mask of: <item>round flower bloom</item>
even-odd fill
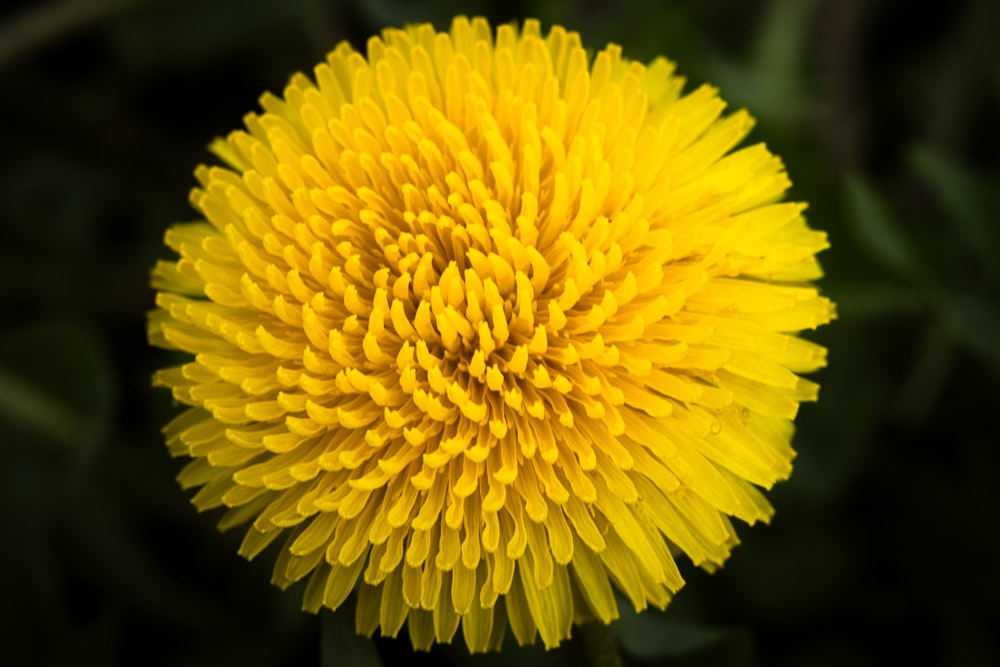
[[[188,409],[164,429],[171,453],[192,458],[178,478],[200,510],[226,506],[221,528],[250,523],[240,553],[251,558],[281,536],[273,581],[282,588],[305,577],[304,608],[338,607],[357,589],[357,631],[395,636],[405,624],[415,648],[451,641],[460,626],[470,651],[498,648],[508,626],[518,641],[559,645],[576,621],[616,619],[616,588],[637,608],[664,607],[683,583],[677,556],[709,569],[723,564],[737,540],[731,520],[767,521],[773,511],[760,491],[791,473],[793,420],[800,402],[815,400],[818,386],[796,375],[823,366],[826,350],[795,335],[832,319],[834,307],[809,283],[821,275],[814,255],[827,245],[825,235],[806,226],[802,204],[780,202],[789,184],[781,163],[760,144],[733,151],[753,124],[743,110],[727,115],[714,88],[703,86],[685,94],[670,62],[659,58],[647,66],[625,59],[614,44],[590,57],[577,34],[555,26],[544,36],[535,20],[491,29],[485,20],[457,18],[447,33],[422,24],[370,39],[365,56],[342,43],[308,76],[294,75],[282,98],[264,94],[262,112],[212,148],[227,166],[199,167],[192,201],[205,221],[173,226],[165,241],[180,257],[153,269],[157,308],[148,319],[153,344],[194,354],[192,362],[155,374]]]

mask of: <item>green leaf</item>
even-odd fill
[[[876,260],[894,272],[913,278],[919,271],[920,263],[909,239],[892,215],[881,196],[865,182],[857,178],[850,178],[847,183],[846,190],[849,226],[858,244]]]
[[[775,84],[775,90],[787,93],[792,93],[802,70],[804,60],[803,55],[807,49],[807,40],[818,3],[814,0],[773,0],[756,35],[753,58],[753,71],[759,82],[770,81]]]
[[[47,2],[23,12],[0,29],[0,65],[5,65],[31,51],[53,42],[65,34],[87,24],[106,17],[127,4],[130,0],[64,0]]]
[[[613,629],[626,652],[640,659],[676,658],[703,651],[725,640],[729,633],[724,629],[705,627],[692,624],[669,621],[661,614],[651,610],[636,614],[629,603],[623,603],[619,605],[620,619],[614,624]]]
[[[325,608],[320,612],[321,625],[321,667],[381,667],[382,663],[371,639],[360,636],[355,632],[352,611],[345,606],[335,613]]]
[[[939,304],[943,311],[947,326],[957,342],[992,364],[995,369],[1000,369],[1000,310],[993,304],[977,298],[962,294],[953,294],[940,296]]]
[[[113,381],[106,353],[95,332],[85,323],[72,321],[53,321],[26,324],[0,335],[0,413],[22,427],[41,434],[49,441],[71,447],[81,458],[88,458],[106,439],[113,400]]]
[[[836,284],[827,286],[827,294],[837,305],[838,318],[842,320],[878,319],[895,316],[919,316],[926,310],[926,302],[916,291],[906,286],[867,281],[859,284]]]
[[[906,419],[911,428],[926,425],[936,403],[944,391],[954,360],[955,344],[941,325],[936,324],[926,327],[920,336],[919,342],[903,383],[895,393],[895,405],[900,415]]]
[[[986,270],[992,275],[996,275],[1000,267],[995,259],[1000,243],[994,228],[998,211],[995,199],[995,189],[978,178],[963,166],[930,148],[918,147],[911,152],[910,159],[913,168],[942,204],[968,250],[980,257]]]
[[[762,120],[789,122],[793,120],[797,122],[803,117],[811,102],[804,80],[804,66],[810,46],[808,41],[819,5],[816,0],[773,0],[757,28],[751,53],[749,59],[716,60],[712,79],[721,86],[727,99],[750,109],[754,116]]]
[[[84,430],[83,418],[73,410],[35,388],[25,379],[0,368],[0,414],[13,419],[30,428],[39,431],[47,437],[63,443],[70,443],[77,434]]]

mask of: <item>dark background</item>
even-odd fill
[[[236,128],[264,90],[280,92],[292,71],[308,71],[342,38],[358,46],[384,26],[427,19],[444,28],[454,11],[487,15],[494,23],[531,16],[579,30],[591,48],[615,40],[635,60],[666,54],[693,83],[712,81],[734,107],[747,106],[759,122],[751,137],[783,157],[813,226],[830,232],[823,289],[839,304],[839,320],[814,335],[830,347],[830,367],[818,374],[822,400],[800,411],[795,475],[770,494],[778,512],[771,526],[742,530],[743,544],[723,571],[711,576],[683,567],[689,583],[666,613],[629,614],[612,628],[623,661],[637,665],[1000,665],[1000,530],[1000,437],[1000,228],[1000,5],[990,0],[927,4],[900,0],[646,1],[554,0],[458,3],[393,0],[49,0],[0,8],[0,663],[15,665],[288,665],[343,664],[566,665],[601,657],[579,637],[558,652],[514,648],[488,658],[469,658],[460,642],[413,658],[405,640],[354,641],[348,616],[299,613],[300,592],[282,593],[270,585],[270,556],[248,563],[236,555],[240,534],[216,534],[213,516],[197,515],[173,480],[182,463],[169,458],[158,430],[175,411],[166,392],[149,389],[149,374],[172,358],[146,345],[144,316],[153,303],[147,274],[155,259],[170,257],[160,240],[169,223],[196,218],[186,199],[209,140]]]

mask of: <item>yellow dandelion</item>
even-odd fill
[[[245,116],[245,128],[212,145],[226,167],[198,167],[192,201],[206,221],[172,226],[165,239],[180,259],[155,266],[156,305],[148,326],[153,344],[194,354],[193,361],[155,374],[188,409],[164,429],[171,454],[193,458],[178,477],[200,510],[225,506],[222,529],[250,523],[240,552],[249,559],[283,537],[273,576],[280,587],[305,578],[304,609],[337,608],[357,590],[357,631],[395,636],[405,624],[417,649],[452,640],[459,627],[472,652],[498,647],[509,625],[518,642],[557,646],[581,620],[617,618],[616,588],[637,608],[664,607],[683,583],[677,556],[709,570],[723,563],[737,541],[731,519],[768,521],[773,511],[761,492],[791,473],[793,420],[800,402],[815,400],[818,386],[798,376],[824,365],[825,349],[794,335],[830,321],[834,308],[809,282],[821,276],[814,254],[827,246],[825,235],[806,226],[799,203],[779,203],[789,185],[782,163],[761,144],[734,150],[753,124],[744,110],[727,115],[715,89],[704,85],[686,94],[672,64],[659,58],[647,66],[625,59],[614,44],[590,57],[577,34],[555,26],[544,36],[537,21],[491,29],[485,20],[459,17],[445,33],[423,24],[370,39],[365,56],[342,43],[309,76],[295,74],[282,97],[263,95],[263,113]]]

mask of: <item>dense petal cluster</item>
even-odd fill
[[[780,161],[759,144],[734,151],[753,123],[745,111],[723,115],[724,104],[710,86],[685,93],[666,59],[644,65],[624,59],[615,45],[589,56],[578,35],[555,26],[544,36],[535,21],[491,29],[484,20],[457,18],[447,33],[423,24],[370,39],[365,57],[343,43],[309,77],[294,75],[282,98],[265,94],[261,113],[213,147],[227,167],[199,167],[192,199],[205,221],[170,228],[165,241],[180,257],[153,269],[158,304],[148,323],[153,344],[194,354],[193,361],[155,374],[188,409],[164,429],[171,453],[192,458],[179,477],[199,509],[227,506],[222,528],[251,523],[240,552],[251,558],[282,537],[273,580],[282,587],[306,577],[304,608],[337,607],[356,589],[358,632],[396,635],[405,624],[416,648],[451,640],[459,627],[472,651],[497,647],[508,626],[518,641],[558,645],[582,619],[616,619],[616,588],[638,609],[664,606],[683,583],[676,556],[710,569],[724,562],[736,540],[731,518],[768,521],[772,511],[761,491],[790,474],[792,422],[800,402],[816,399],[816,385],[797,376],[824,365],[825,350],[794,335],[831,320],[833,305],[808,283],[821,275],[814,255],[826,246],[825,235],[806,226],[799,203],[780,203],[789,183]]]

